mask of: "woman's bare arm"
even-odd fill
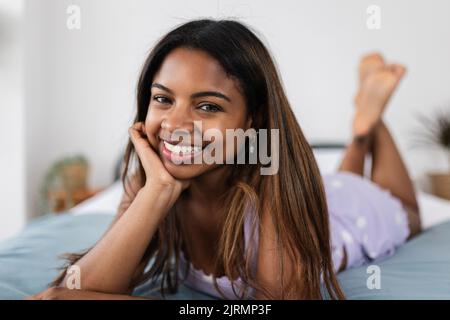
[[[287,286],[283,289],[290,291],[293,288],[288,284],[292,284],[292,277],[294,270],[291,260],[288,257],[288,253],[277,245],[277,240],[276,231],[270,214],[270,210],[265,210],[262,216],[262,220],[260,225],[259,244],[257,264],[257,273],[256,275],[258,283],[269,290],[275,299],[281,299],[282,295],[280,284],[282,282]],[[254,299],[267,299],[272,297],[267,297],[260,292],[256,292]],[[295,296],[285,293],[284,296],[288,299],[299,299],[301,295]],[[283,271],[280,267],[280,250],[283,250]],[[279,277],[283,274],[283,278]]]
[[[154,300],[158,298],[134,296],[118,294],[109,294],[100,292],[88,291],[84,290],[70,289],[58,287],[51,287],[40,293],[26,297],[24,300]]]
[[[80,281],[82,290],[94,291],[117,294],[127,292],[133,275],[141,260],[142,256],[159,224],[164,217],[168,209],[167,204],[171,194],[170,190],[166,190],[160,186],[146,187],[139,190],[134,200],[123,214],[117,216],[116,220],[100,240],[88,253],[75,263],[80,269]],[[68,275],[63,281],[63,287],[66,282]]]
[[[127,199],[125,194],[117,216],[107,231],[91,250],[75,263],[80,269],[80,282],[82,290],[116,294],[128,293],[133,275],[142,267],[141,261],[144,253],[160,223],[164,218],[178,198],[181,192],[189,186],[189,181],[176,180],[167,171],[157,153],[157,146],[151,146],[143,123],[137,121],[129,130],[130,137],[145,173],[145,183],[143,187],[137,182],[138,190],[133,200]],[[64,287],[67,282],[68,274],[61,283]],[[122,213],[122,209],[129,203],[129,207]]]

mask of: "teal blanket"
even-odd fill
[[[79,215],[63,214],[57,215],[49,214],[31,222],[19,235],[0,243],[0,299],[22,299],[26,296],[37,293],[45,289],[47,285],[58,273],[57,268],[64,262],[56,257],[60,254],[67,252],[76,252],[91,246],[98,240],[111,221],[113,215],[97,214]],[[372,282],[374,274],[365,266],[348,270],[339,274],[339,280],[348,299],[450,299],[450,221],[430,229],[401,247],[393,257],[377,263],[379,274],[378,281]],[[182,286],[178,293],[169,297],[171,299],[211,299],[208,295],[192,290]],[[147,296],[152,288],[148,285],[142,285],[134,290],[134,295]]]

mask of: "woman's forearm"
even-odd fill
[[[24,300],[155,300],[159,297],[148,297],[134,296],[118,294],[109,294],[100,292],[96,292],[83,290],[77,290],[58,287],[51,287],[37,294],[25,297]]]
[[[169,209],[167,204],[171,194],[167,191],[157,187],[141,189],[130,206],[121,217],[86,255],[74,264],[80,268],[80,282],[82,290],[86,290],[109,293],[126,293],[129,288],[131,279],[142,258],[143,254],[156,230]],[[68,274],[61,285],[65,288]]]

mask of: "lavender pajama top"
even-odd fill
[[[325,190],[329,213],[332,255],[334,270],[338,270],[343,258],[343,247],[347,254],[347,268],[356,267],[368,263],[384,259],[394,254],[395,248],[404,243],[409,235],[407,215],[399,199],[395,197],[387,190],[382,188],[367,178],[348,172],[343,171],[322,176]],[[218,298],[223,298],[215,288],[212,279],[212,275],[207,275],[201,270],[195,269],[191,263],[191,270],[184,283],[188,287],[211,295]],[[218,284],[228,299],[237,299],[232,289],[230,281],[227,276],[217,278]],[[244,229],[246,247],[250,241],[258,242],[258,232],[250,239],[250,233],[253,215],[247,214]],[[186,259],[181,254],[181,271],[187,264]],[[235,283],[237,288],[243,283],[238,278]],[[253,259],[256,268],[256,252]],[[250,288],[249,297],[253,294]]]

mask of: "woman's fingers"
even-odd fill
[[[141,121],[133,125],[129,130],[130,137],[135,149],[144,169],[146,176],[146,183],[159,185],[170,186],[176,185],[177,181],[167,170],[159,157],[157,151],[152,148],[149,140],[146,135],[144,125]]]
[[[152,141],[147,135],[145,128],[145,124],[142,122],[135,122],[131,127],[131,128],[136,130],[139,134],[139,136],[143,138],[156,152],[158,148],[158,147],[156,144],[156,140],[153,144]]]
[[[141,122],[136,122],[133,126],[129,128],[128,133],[129,131],[130,138],[135,148],[137,154],[144,168],[147,172],[152,167],[159,164],[160,160],[156,152],[152,147],[145,133],[144,124]]]

